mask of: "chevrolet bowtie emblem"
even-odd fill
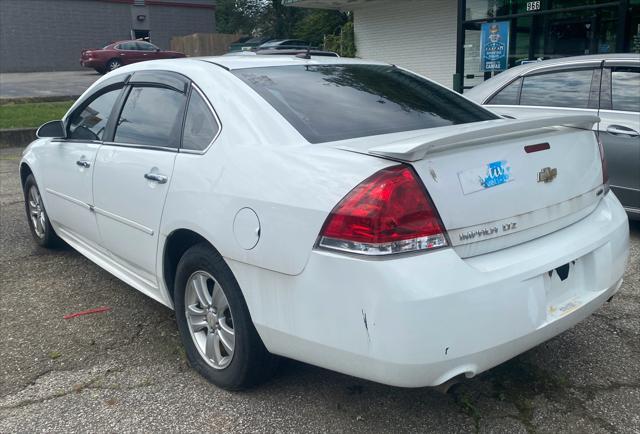
[[[552,182],[557,176],[557,169],[555,168],[545,167],[539,172],[538,173],[538,182],[542,182],[547,183]]]

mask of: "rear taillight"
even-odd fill
[[[599,149],[601,161],[603,181],[603,183],[605,190],[605,195],[609,190],[609,181],[608,168],[605,156],[605,151],[602,142],[601,138],[599,136],[597,137]]]
[[[384,255],[397,253],[433,249],[448,246],[441,220],[426,191],[410,166],[399,165],[381,170],[361,183],[342,199],[329,215],[319,236],[318,247],[367,255]]]

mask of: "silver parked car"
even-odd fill
[[[465,96],[502,115],[517,118],[557,115],[593,113],[601,117],[601,122],[595,126],[605,149],[611,187],[624,206],[631,218],[640,219],[640,54],[602,54],[597,55],[570,57],[531,63],[512,68],[465,92]]]

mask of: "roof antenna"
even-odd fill
[[[298,54],[295,56],[303,59],[311,59],[311,53],[310,55],[311,47],[311,41],[307,47],[305,54],[301,53]]]

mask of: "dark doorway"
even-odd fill
[[[132,35],[132,39],[139,39],[144,40],[148,42],[150,41],[150,34],[149,30],[142,30],[134,29],[131,31]]]

